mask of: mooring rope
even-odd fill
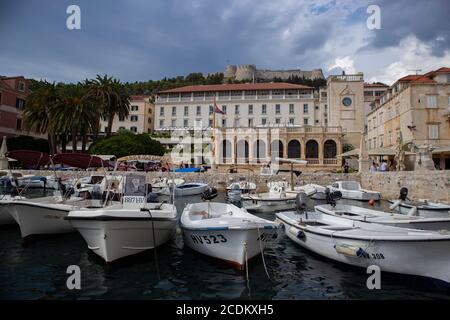
[[[269,280],[271,280],[270,275],[269,275],[265,261],[264,254],[264,250],[261,243],[261,240],[259,227],[257,227],[258,234],[258,238],[259,242],[261,255],[263,263],[264,268],[267,276]]]

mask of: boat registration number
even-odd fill
[[[370,254],[366,252],[365,251],[362,255],[363,258],[370,259],[380,260],[385,259],[384,255],[381,253],[372,253]]]
[[[196,244],[217,244],[224,243],[228,241],[222,234],[212,235],[202,235],[204,236],[196,235],[192,234],[191,237],[193,243]]]

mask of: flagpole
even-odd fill
[[[216,97],[214,94],[213,109],[213,125],[212,144],[212,154],[213,158],[212,169],[216,170],[215,169],[215,162],[216,164],[215,157],[215,139],[216,121]]]

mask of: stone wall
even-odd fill
[[[298,178],[294,176],[294,180],[296,184],[301,185],[309,183],[319,184],[325,186],[339,180],[354,180],[360,182],[363,188],[381,192],[383,199],[387,199],[398,198],[400,187],[408,187],[410,198],[415,200],[424,199],[439,201],[450,202],[450,171],[432,171],[420,172],[406,171],[404,172],[386,172],[366,173],[362,174],[356,173],[349,174],[317,172],[313,173],[309,172],[302,173]],[[290,173],[285,173],[275,176],[263,176],[254,174],[236,173],[236,174],[205,172],[207,173],[185,173],[181,174],[153,172],[146,173],[142,172],[133,173],[147,175],[147,181],[150,182],[154,179],[160,177],[175,177],[183,178],[187,182],[203,181],[223,191],[231,181],[239,181],[240,177],[256,183],[259,191],[265,191],[267,182],[283,179],[290,181]],[[55,173],[48,171],[23,171],[24,174],[47,175],[52,175]],[[84,176],[91,173],[79,171],[76,176]],[[67,172],[58,172],[58,176],[70,174]]]

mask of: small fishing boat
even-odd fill
[[[158,178],[152,182],[152,192],[156,194],[170,195],[171,191],[171,188],[182,184],[185,183],[185,179],[174,179],[162,178]]]
[[[366,268],[372,265],[377,265],[384,272],[388,272],[429,277],[450,283],[450,253],[448,249],[450,245],[450,235],[447,231],[443,232],[393,227],[374,223],[368,223],[325,214],[318,212],[308,212],[307,215],[294,212],[281,212],[276,214],[277,220],[283,224],[286,234],[290,239],[304,248],[330,259],[351,265]]]
[[[320,200],[324,200],[326,199],[326,195],[325,193],[326,187],[321,186],[316,184],[305,184],[307,185],[299,186],[295,186],[293,192],[300,193],[298,192],[303,192],[309,197],[312,199]]]
[[[105,260],[106,262],[110,262],[157,247],[169,241],[175,232],[177,220],[177,211],[175,206],[171,204],[161,203],[147,203],[138,208],[126,208],[121,202],[110,206],[93,210],[82,209],[70,211],[64,220],[80,233],[88,245],[88,248]]]
[[[260,218],[250,214],[245,210],[239,208],[231,204],[208,202],[202,203],[188,204],[184,210],[181,217],[181,227],[183,231],[184,239],[185,244],[192,249],[205,255],[225,261],[240,269],[244,267],[247,261],[259,254],[264,250],[266,244],[277,238],[277,226],[274,222]]]
[[[412,209],[417,212],[417,215],[424,217],[450,217],[450,205],[442,203],[434,202],[430,202],[425,200],[421,201],[414,202],[416,201],[405,200],[407,201],[401,201],[397,208],[398,211],[402,214],[408,214]],[[399,200],[387,200],[390,204],[394,205]]]
[[[226,190],[227,190],[227,194],[230,190],[235,189],[234,186],[236,186],[240,189],[242,194],[251,193],[256,191],[256,184],[251,182],[245,181],[241,181],[237,182],[234,182],[229,185],[228,186]]]
[[[427,230],[450,230],[450,214],[445,218],[428,218],[420,216],[410,216],[402,214],[385,212],[344,204],[338,204],[334,206],[329,204],[315,206],[315,211],[330,215],[344,218],[354,220],[407,228]]]
[[[355,181],[338,181],[327,187],[333,192],[336,191],[340,191],[342,194],[342,198],[346,199],[367,201],[370,200],[380,200],[381,196],[379,192],[368,190],[362,189],[359,183]]]
[[[408,190],[405,186],[400,189],[400,194],[398,200],[388,200],[389,203],[391,203],[390,210],[398,210],[400,213],[409,215],[410,216],[418,215],[419,216],[433,218],[446,218],[450,216],[450,205],[441,203],[433,202],[428,202],[427,200],[416,202],[408,198]]]
[[[288,187],[288,183],[284,181],[277,182],[268,182],[269,191],[265,193],[248,194],[242,195],[242,203],[243,207],[249,211],[254,212],[272,212],[292,209],[295,207],[295,203],[296,193],[286,191],[286,187]]]
[[[186,196],[197,195],[203,193],[208,186],[208,184],[200,182],[193,182],[191,183],[184,183],[176,186],[175,189],[175,196]]]

